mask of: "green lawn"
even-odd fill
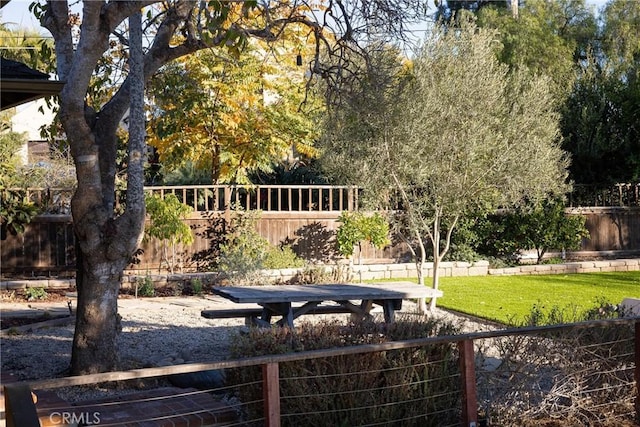
[[[640,272],[587,273],[560,275],[449,277],[441,278],[440,288],[444,294],[443,298],[438,299],[438,306],[505,323],[519,324],[530,313],[535,304],[546,312],[555,306],[561,309],[576,309],[582,312],[594,307],[602,300],[618,305],[625,297],[640,297]]]

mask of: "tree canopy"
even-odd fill
[[[202,169],[208,170],[213,183],[248,183],[248,176],[253,172],[271,172],[274,165],[294,152],[313,157],[316,153],[313,144],[318,135],[313,116],[321,111],[319,99],[308,96],[303,68],[296,65],[297,55],[309,57],[314,53],[301,49],[302,40],[295,41],[290,38],[271,48],[264,43],[250,42],[238,55],[204,50],[163,67],[150,84],[153,108],[149,125],[150,143],[158,149],[163,167],[169,171],[190,162]]]
[[[407,240],[417,247],[417,255],[424,263],[426,252],[423,242],[430,242],[433,248],[434,272],[448,250],[451,234],[461,215],[476,209],[494,209],[520,203],[524,198],[543,199],[550,193],[564,193],[568,160],[560,147],[558,115],[554,109],[547,77],[533,75],[525,70],[512,70],[499,62],[495,54],[497,33],[466,22],[456,32],[438,28],[425,40],[424,45],[410,67],[404,66],[391,50],[378,50],[378,63],[369,68],[369,73],[358,89],[351,92],[347,102],[330,116],[326,137],[323,142],[325,164],[330,172],[339,173],[348,183],[361,186],[379,205],[394,200],[399,204],[397,223],[407,231]],[[437,288],[438,276],[435,272],[433,285]]]

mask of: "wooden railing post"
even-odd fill
[[[640,321],[635,321],[635,335],[634,339],[635,357],[635,366],[634,373],[636,385],[636,398],[635,403],[636,421],[640,423]]]
[[[280,401],[279,378],[279,363],[267,363],[262,366],[263,390],[264,409],[265,427],[280,427]]]
[[[459,359],[462,387],[462,426],[467,427],[476,427],[478,422],[477,413],[478,412],[475,367],[475,357],[474,353],[473,340],[466,340],[458,342],[459,355]]]
[[[229,186],[225,186],[224,189],[224,218],[227,224],[229,224],[231,217],[231,187]]]
[[[40,422],[38,417],[33,395],[29,386],[25,384],[6,384],[4,387],[5,413],[6,423],[7,427],[40,427]]]

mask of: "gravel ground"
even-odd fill
[[[189,297],[185,298],[161,298],[146,300],[125,300],[120,303],[119,311],[122,316],[123,329],[118,342],[122,368],[127,369],[222,360],[227,358],[230,335],[245,330],[244,319],[206,319],[200,316],[200,311],[205,308],[215,308],[222,302],[214,297],[207,299]],[[66,376],[70,362],[73,333],[73,325],[44,328],[18,335],[2,336],[1,353],[2,371],[12,373],[22,380],[30,380]],[[492,326],[473,322],[463,317],[441,310],[437,310],[432,315],[448,319],[456,323],[466,331],[488,330]],[[302,319],[317,321],[326,316],[306,316]],[[411,303],[406,303],[404,311],[412,311]],[[349,315],[333,315],[342,317],[346,322]]]

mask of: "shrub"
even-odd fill
[[[226,237],[226,242],[220,246],[220,254],[218,262],[218,268],[229,276],[240,280],[249,281],[255,278],[256,272],[263,268],[264,263],[269,247],[269,242],[258,233],[256,229],[257,220],[259,219],[260,211],[253,211],[249,212],[240,210],[232,219]]]
[[[47,298],[48,294],[43,287],[30,287],[26,288],[24,293],[26,301],[32,301],[43,300]]]
[[[290,246],[277,247],[272,245],[256,231],[256,225],[261,213],[260,211],[237,211],[237,215],[232,220],[225,238],[226,242],[220,245],[220,253],[218,261],[218,269],[236,280],[250,282],[257,279],[259,270],[265,269],[295,268],[304,266],[304,261],[296,255]]]
[[[193,295],[202,295],[203,291],[203,284],[201,280],[197,278],[193,279],[192,279],[190,283],[191,291]]]
[[[544,255],[550,250],[572,250],[579,249],[582,239],[589,235],[585,225],[586,218],[578,215],[569,215],[565,213],[564,201],[557,199],[549,199],[536,205],[528,204],[492,215],[477,214],[462,221],[461,233],[455,234],[451,245],[459,247],[468,253],[472,250],[486,257],[500,258],[509,264],[517,261],[523,250],[535,249],[537,253],[537,263],[541,262]]]
[[[351,281],[351,270],[349,266],[337,264],[333,265],[330,267],[321,263],[320,265],[307,265],[296,277],[296,282],[303,284],[312,284],[335,283],[347,282]]]
[[[632,404],[635,394],[632,365],[634,354],[633,325],[607,325],[603,323],[593,327],[546,331],[530,336],[518,335],[496,339],[489,358],[501,362],[492,369],[478,371],[479,400],[485,404],[491,425],[544,425],[543,420],[562,419],[564,425],[628,425],[615,417],[632,412]],[[523,325],[541,325],[570,323],[588,320],[615,318],[624,315],[617,307],[603,299],[598,299],[592,308],[581,310],[574,306],[565,307],[534,305]]]
[[[281,247],[270,246],[267,251],[267,253],[263,263],[263,267],[269,269],[297,268],[305,266],[304,260],[303,260],[297,256],[290,246],[285,245]]]
[[[146,197],[145,201],[147,212],[150,218],[149,225],[145,228],[146,235],[161,240],[163,247],[163,257],[169,268],[172,274],[176,265],[175,248],[175,244],[183,244],[187,245],[192,243],[194,239],[190,228],[183,221],[193,209],[189,206],[182,204],[174,194],[168,194],[163,198],[159,196],[151,195]],[[168,252],[168,244],[171,248],[171,260],[166,252]]]
[[[340,225],[336,233],[336,239],[339,253],[346,257],[352,257],[355,245],[360,246],[362,241],[368,241],[375,247],[380,249],[390,244],[389,236],[389,224],[380,214],[366,215],[360,212],[350,212],[344,211],[338,219]]]
[[[21,234],[24,232],[26,225],[30,223],[33,218],[38,212],[37,207],[26,199],[19,191],[5,190],[1,192],[0,209],[0,223],[3,229],[3,233],[8,232],[13,235]]]
[[[143,278],[137,278],[135,282],[135,295],[136,297],[140,296],[145,297],[153,297],[155,294],[155,290],[153,281],[150,276],[146,276]]]
[[[434,344],[426,347],[311,359],[280,364],[280,380],[282,401],[283,425],[359,425],[416,418],[418,425],[439,425],[458,422],[457,411],[446,412],[457,405],[459,384],[450,378],[457,373],[455,345],[451,344]],[[334,321],[322,321],[316,324],[302,323],[294,330],[283,328],[264,329],[252,328],[249,333],[234,336],[231,347],[232,357],[237,358],[378,343],[396,340],[449,334],[455,331],[453,325],[430,319],[419,321],[401,319],[391,325],[362,322],[347,325]],[[258,367],[231,370],[227,377],[233,384],[259,383],[261,376]],[[256,401],[262,398],[262,389],[254,385],[240,389],[240,401]],[[437,420],[420,416],[424,413],[442,411]],[[295,414],[304,414],[304,419],[296,418]]]

